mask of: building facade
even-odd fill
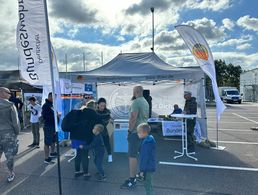
[[[240,76],[240,93],[243,94],[243,101],[258,102],[258,68],[243,72]]]

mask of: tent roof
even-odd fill
[[[40,91],[40,89],[38,89],[32,86],[25,80],[21,77],[20,76],[19,70],[10,70],[6,71],[0,71],[0,86],[6,87],[12,90],[18,90],[22,89],[28,91]]]
[[[72,76],[73,80],[81,81],[108,82],[127,82],[131,81],[160,80],[170,80],[187,79],[191,79],[200,78],[203,73],[199,67],[191,68],[177,68],[167,63],[162,60],[153,52],[147,53],[126,53],[120,54],[103,66],[91,71],[82,73],[73,73]]]

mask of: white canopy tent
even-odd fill
[[[162,60],[153,52],[147,53],[128,53],[120,54],[103,66],[89,72],[73,73],[71,74],[72,82],[97,83],[98,87],[98,97],[103,97],[107,98],[108,102],[114,100],[114,96],[112,94],[118,94],[118,91],[114,92],[116,88],[120,88],[128,93],[119,97],[122,101],[126,96],[129,100],[124,101],[129,103],[132,92],[130,88],[137,84],[141,84],[146,89],[151,89],[151,94],[154,100],[156,96],[167,96],[167,98],[159,99],[159,103],[169,99],[173,104],[176,103],[182,106],[184,101],[183,96],[183,90],[190,90],[197,99],[198,107],[198,118],[201,128],[203,137],[207,139],[206,105],[205,107],[204,75],[204,73],[199,67],[183,68],[179,68],[168,64]],[[172,113],[172,107],[166,105],[162,108],[169,108]],[[156,110],[161,114],[169,114],[167,110],[166,113],[161,113],[161,109]],[[124,107],[125,109],[128,105]]]

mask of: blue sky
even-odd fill
[[[60,71],[65,71],[65,64],[64,57],[66,53],[68,57],[68,69],[71,71],[82,70],[82,59],[83,53],[85,53],[87,70],[93,69],[101,65],[101,53],[103,53],[105,64],[121,52],[149,52],[151,47],[151,16],[150,7],[155,7],[155,53],[168,63],[178,66],[196,66],[197,64],[185,45],[177,32],[175,31],[174,26],[180,24],[188,24],[199,30],[206,38],[210,46],[213,53],[214,59],[220,59],[224,60],[228,63],[239,65],[246,70],[258,67],[258,11],[257,13],[258,2],[253,0],[143,0],[111,0],[107,1],[95,0],[75,0],[77,1],[64,0],[60,1],[48,0],[49,17],[52,43],[55,49],[57,56]],[[8,1],[0,0],[1,5],[0,16],[2,23],[2,27],[0,30],[0,69],[17,69],[18,54],[15,44],[15,30],[17,22],[17,0],[12,0]]]

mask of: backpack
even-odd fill
[[[62,122],[61,127],[64,132],[70,132],[76,129],[80,126],[81,122],[81,119],[80,121],[82,111],[80,110],[74,110],[70,111],[63,119]]]

